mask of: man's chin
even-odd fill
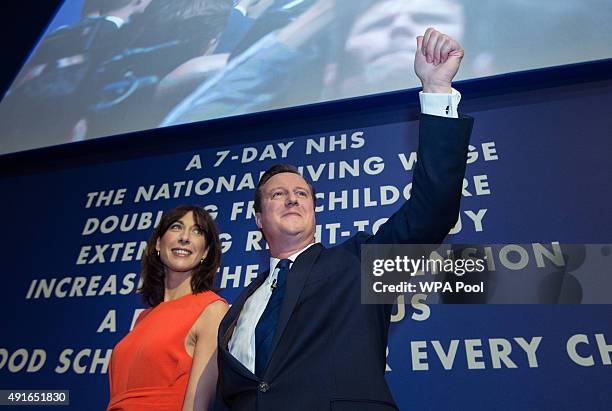
[[[300,240],[307,237],[312,230],[310,230],[303,224],[298,224],[294,225],[288,224],[282,227],[280,231],[283,238],[287,241],[291,241]]]
[[[296,237],[300,237],[304,231],[303,227],[295,226],[286,226],[288,227],[284,227],[282,231],[284,235],[285,236],[290,239]]]
[[[389,82],[391,79],[399,83],[404,82],[407,76],[406,67],[412,67],[414,63],[414,56],[415,51],[411,50],[400,50],[383,55],[369,62],[366,66],[365,72],[367,81],[374,83],[381,81]]]

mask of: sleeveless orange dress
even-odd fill
[[[203,310],[212,302],[223,299],[212,291],[196,294],[189,294],[175,300],[164,302],[141,313],[134,327],[114,348],[109,367],[110,399],[107,411],[138,411],[143,410],[176,411],[182,408],[192,363],[192,357],[186,352],[185,341],[187,334]]]

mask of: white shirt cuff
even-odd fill
[[[458,105],[461,99],[461,94],[452,87],[451,93],[424,93],[422,90],[419,94],[421,108],[421,112],[424,114],[454,118],[458,118]]]

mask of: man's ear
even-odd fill
[[[256,212],[255,215],[255,220],[256,224],[261,231],[262,228],[261,218],[261,214],[260,212]]]

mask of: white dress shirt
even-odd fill
[[[231,354],[253,373],[255,369],[255,328],[272,294],[272,284],[276,281],[279,270],[275,267],[281,259],[271,257],[269,266],[275,268],[262,284],[246,301],[239,316],[232,336],[228,344],[228,348]],[[461,95],[457,90],[452,89],[451,93],[428,93],[420,92],[419,95],[422,113],[439,116],[457,118],[458,114],[457,110]],[[315,243],[310,244],[288,258],[293,263],[300,254]]]
[[[103,17],[104,19],[113,23],[118,27],[116,28],[121,28],[126,22],[125,20],[119,17],[115,16],[112,16],[108,15],[110,16],[105,16]]]
[[[258,289],[247,299],[238,319],[235,329],[228,344],[228,348],[232,355],[236,358],[248,369],[254,373],[255,367],[255,328],[272,294],[272,284],[276,281],[279,269],[276,266],[281,259],[270,257],[270,267],[274,267],[274,269]],[[316,243],[313,242],[301,250],[288,257],[292,264],[299,255],[310,247]]]
[[[421,112],[425,114],[440,116],[445,117],[458,118],[458,105],[461,99],[461,94],[452,87],[451,93],[425,93],[421,91],[419,94],[421,108]]]

